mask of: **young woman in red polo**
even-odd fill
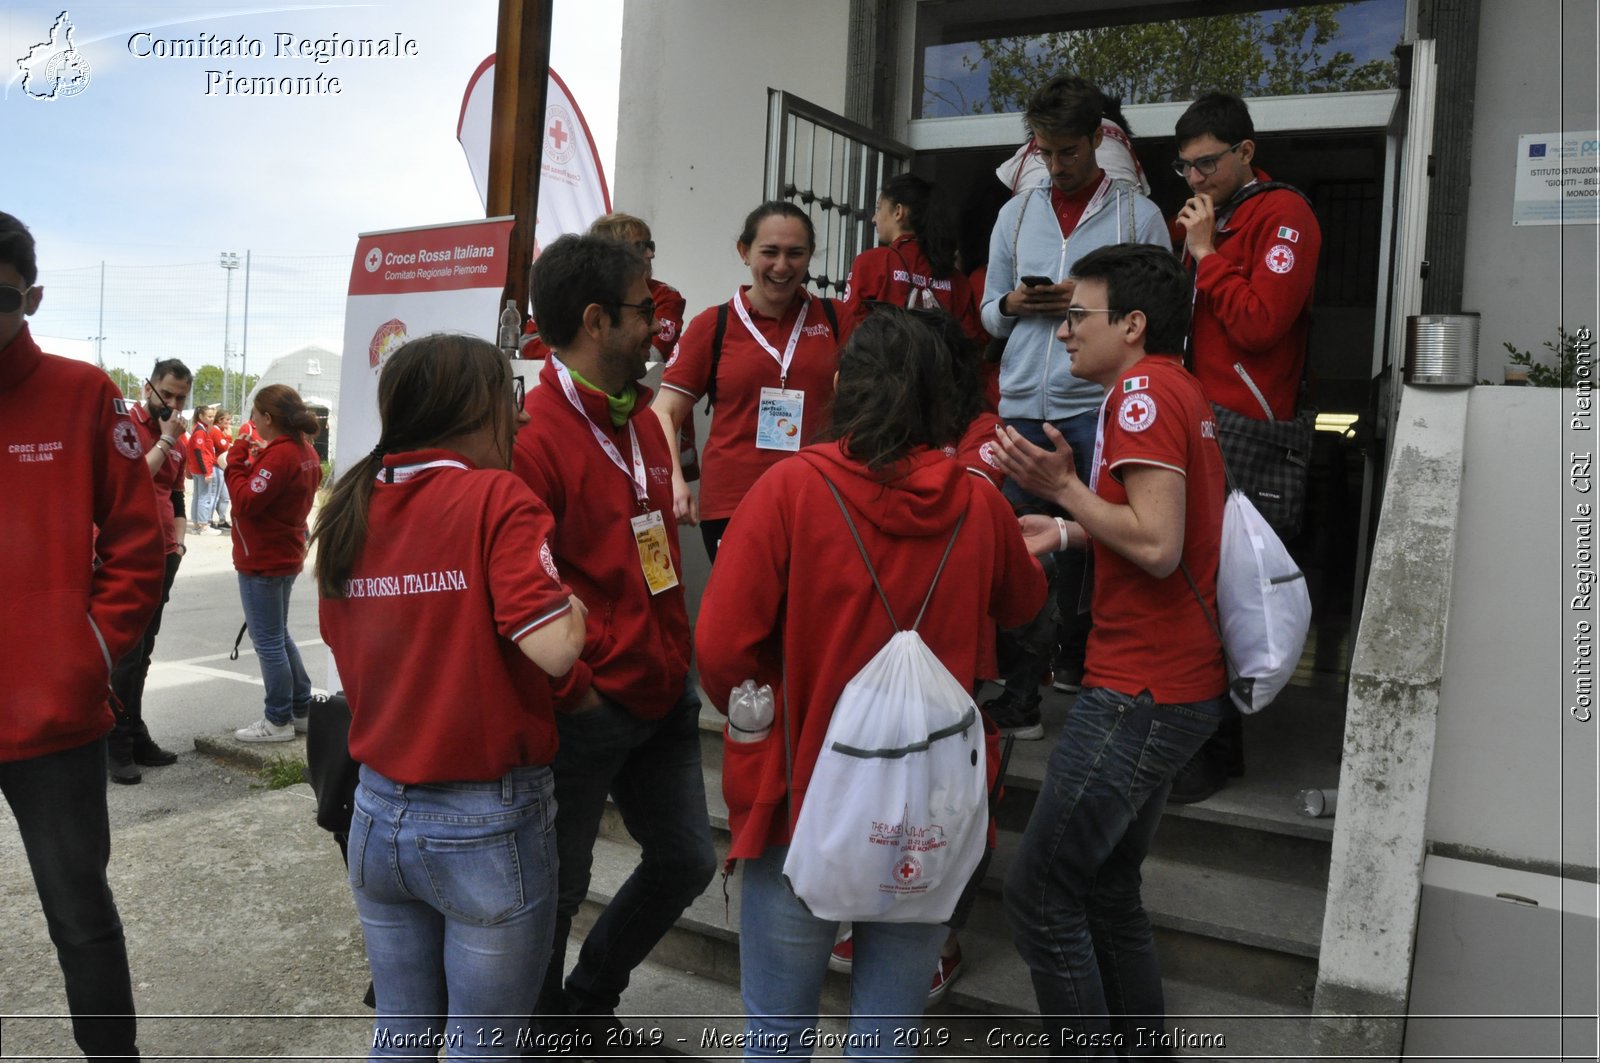
[[[375,1056],[380,1042],[409,1057],[417,1044],[454,1043],[469,1053],[504,1054],[523,1043],[550,951],[557,897],[551,760],[558,744],[548,678],[569,672],[583,645],[586,610],[562,582],[547,542],[555,526],[548,510],[510,469],[515,429],[524,422],[521,385],[494,344],[470,337],[438,333],[409,341],[385,363],[377,385],[381,433],[376,448],[343,476],[320,513],[314,535],[322,633],[334,656],[351,711],[349,754],[362,765],[348,843],[348,873],[364,935],[376,995]]]
[[[749,214],[735,246],[751,273],[751,283],[740,287],[729,302],[704,310],[691,321],[665,369],[653,407],[666,432],[674,457],[674,514],[680,524],[699,523],[708,555],[714,560],[724,528],[747,491],[766,470],[818,439],[828,420],[839,347],[847,328],[838,303],[804,291],[816,237],[807,213],[793,203],[769,200]],[[702,396],[710,400],[714,412],[708,435],[700,454],[701,486],[698,501],[687,486],[678,449],[679,431]]]

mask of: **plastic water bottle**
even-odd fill
[[[730,741],[744,743],[761,741],[771,732],[774,716],[774,704],[772,691],[769,685],[756,686],[753,679],[747,679],[731,692],[729,703],[728,722],[726,733]]]
[[[498,346],[511,357],[517,357],[519,336],[522,322],[521,315],[517,310],[515,300],[507,299],[499,317]]]

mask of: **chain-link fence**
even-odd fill
[[[44,350],[98,362],[124,387],[143,381],[159,358],[180,358],[196,375],[195,402],[221,402],[238,411],[246,394],[240,378],[258,376],[276,358],[312,345],[340,353],[350,262],[348,256],[271,256],[240,252],[236,268],[224,268],[220,260],[164,265],[106,264],[80,268],[41,270],[38,282],[46,295],[30,327]]]

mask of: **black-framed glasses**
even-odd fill
[[[32,285],[20,290],[12,286],[0,285],[0,313],[14,313],[21,309],[24,304],[26,294],[32,289]]]
[[[656,249],[656,243],[652,240],[637,240],[632,242],[634,247],[642,253],[655,253]]]
[[[1225,156],[1238,150],[1244,142],[1242,140],[1230,146],[1223,152],[1188,160],[1181,158],[1174,159],[1172,163],[1172,169],[1178,176],[1186,178],[1191,169],[1197,170],[1202,176],[1210,176],[1215,173],[1220,162]]]
[[[519,412],[524,408],[526,392],[524,376],[516,375],[512,378],[513,388],[513,401],[514,409]]]
[[[1103,313],[1110,315],[1120,315],[1124,312],[1108,308],[1087,308],[1076,306],[1070,306],[1065,314],[1069,332],[1077,329],[1087,318],[1088,314]]]
[[[653,300],[645,300],[637,303],[610,301],[601,301],[598,305],[617,308],[627,308],[632,309],[640,313],[648,324],[654,325],[655,319],[655,305]]]

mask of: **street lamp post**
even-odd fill
[[[240,266],[240,259],[237,253],[224,251],[220,255],[219,264],[226,271],[227,279],[224,338],[222,361],[222,407],[227,409],[227,383],[231,342],[231,293],[233,272]]]
[[[105,364],[103,358],[103,343],[106,337],[102,335],[88,336],[87,339],[95,344],[96,356],[96,364],[101,370],[105,370]]]

